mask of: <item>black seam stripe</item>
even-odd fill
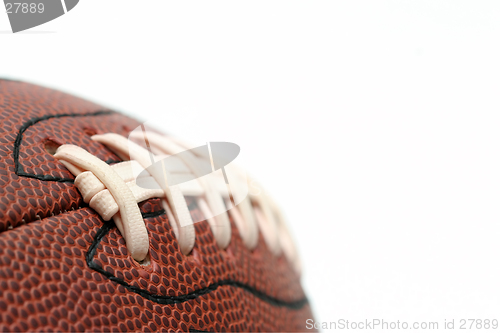
[[[181,303],[194,299],[214,291],[219,287],[226,286],[230,286],[242,289],[252,294],[263,301],[274,306],[281,307],[286,307],[297,311],[309,302],[305,297],[296,301],[285,301],[266,294],[253,287],[238,281],[228,279],[219,281],[212,284],[207,287],[199,289],[187,294],[176,296],[158,295],[154,295],[144,289],[133,286],[122,280],[100,267],[93,259],[96,254],[98,245],[101,241],[114,226],[114,222],[104,222],[104,224],[97,232],[93,242],[89,248],[86,257],[87,266],[103,275],[110,280],[119,284],[131,291],[149,300],[159,304],[166,305]],[[145,213],[142,218],[153,217],[151,213]],[[166,212],[158,211],[155,216],[163,215]]]
[[[108,115],[114,113],[114,111],[108,110],[109,111],[102,110],[91,113],[71,114],[64,114],[48,115],[41,117],[33,118],[24,123],[19,130],[15,141],[13,151],[13,155],[15,166],[15,172],[18,176],[22,176],[46,181],[67,182],[72,183],[74,180],[70,178],[52,177],[54,176],[46,175],[30,174],[25,172],[22,166],[19,161],[20,147],[21,146],[24,132],[30,127],[41,121],[43,121],[54,118],[71,117],[86,117],[93,116]]]
[[[143,213],[142,214],[143,219],[152,218],[160,216],[165,214],[166,213],[165,210],[161,209],[161,210],[155,212],[151,212]]]
[[[3,77],[1,77],[0,80],[1,81],[15,82],[18,83],[25,83],[22,81],[20,81],[16,79],[7,78]]]

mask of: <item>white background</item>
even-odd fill
[[[210,1],[169,2],[165,1],[84,0],[67,15],[24,33],[12,35],[5,12],[0,14],[0,76],[22,79],[58,88],[99,102],[144,120],[153,120],[163,129],[195,143],[218,140],[235,142],[243,148],[239,162],[267,187],[286,213],[303,261],[303,282],[318,321],[379,319],[392,320],[440,321],[465,318],[499,319],[500,301],[500,4],[496,1]]]

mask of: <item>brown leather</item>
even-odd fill
[[[245,247],[233,222],[230,246],[223,251],[218,247],[206,221],[195,224],[196,242],[193,252],[186,256],[181,254],[177,241],[158,199],[150,199],[140,205],[149,235],[151,264],[143,267],[129,256],[123,239],[112,222],[104,222],[99,215],[86,205],[73,183],[74,176],[48,152],[59,144],[77,144],[111,165],[121,160],[103,145],[89,139],[92,134],[111,132],[126,135],[139,125],[137,121],[87,101],[53,90],[21,82],[0,80],[0,331],[257,331],[305,331],[307,319],[312,318],[311,310],[300,284],[299,277],[284,256],[272,256],[261,236],[256,250],[250,251]],[[193,199],[187,197],[192,216],[202,214]]]

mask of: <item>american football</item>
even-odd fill
[[[129,332],[144,331],[209,332],[304,331],[306,320],[313,318],[309,302],[301,286],[300,260],[280,209],[266,191],[251,195],[246,191],[250,178],[231,161],[240,150],[230,152],[232,157],[223,163],[216,160],[214,152],[223,148],[214,141],[198,150],[160,131],[145,129],[142,123],[118,112],[62,92],[18,81],[0,79],[0,332]]]

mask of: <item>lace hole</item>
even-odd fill
[[[61,144],[51,139],[46,139],[44,143],[44,147],[47,152],[52,155],[54,155]]]
[[[94,128],[86,127],[84,129],[83,127],[83,132],[90,137],[92,137],[92,136],[97,134],[97,132]]]
[[[151,264],[151,260],[149,252],[148,252],[147,256],[141,261],[136,261],[139,265],[144,266],[149,266]]]

